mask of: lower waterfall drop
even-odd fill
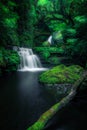
[[[38,56],[33,53],[32,49],[25,48],[21,47],[17,48],[14,48],[14,50],[17,50],[18,54],[20,57],[20,64],[18,68],[19,71],[35,71],[46,70],[46,68],[43,68],[41,63],[38,57]]]

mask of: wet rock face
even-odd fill
[[[68,94],[69,94],[70,91],[72,87],[72,84],[53,84],[55,85],[51,84],[45,84],[44,86],[46,90],[56,98],[56,101],[60,100],[62,98]]]
[[[64,94],[69,92],[72,86],[71,84],[53,84],[55,85],[51,84],[46,84],[48,85],[44,85],[48,87],[48,89],[56,89],[56,91],[60,94]]]
[[[86,76],[79,89],[79,91],[83,91],[81,90],[87,91],[87,76]]]

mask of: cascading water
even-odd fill
[[[47,41],[51,44],[52,44],[52,35],[50,36],[49,37]]]
[[[33,53],[32,49],[25,48],[21,47],[17,48],[15,46],[14,51],[15,49],[18,53],[20,57],[20,66],[19,64],[18,70],[23,71],[29,71],[27,70],[31,71],[44,70],[46,69],[44,68],[43,68],[39,59],[38,56]]]
[[[42,66],[39,59],[36,55],[33,54],[32,49],[23,48],[19,48],[18,54],[19,54],[21,61],[20,66],[19,64],[19,69],[22,69],[27,67],[30,68],[41,68]]]

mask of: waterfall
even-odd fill
[[[52,35],[50,36],[49,37],[47,41],[51,44],[52,44]]]
[[[32,49],[25,48],[21,47],[18,48],[14,47],[14,51],[15,49],[17,51],[19,56],[20,56],[20,64],[18,68],[19,71],[29,71],[27,70],[31,71],[44,70],[47,68],[43,68],[41,63],[38,57],[38,56],[33,53]]]

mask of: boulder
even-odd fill
[[[57,84],[62,84],[65,83],[63,84],[67,83],[72,84],[79,79],[84,69],[80,66],[78,65],[73,65],[66,67],[68,66],[63,65],[59,65],[55,67],[54,67],[51,69],[45,72],[40,75],[40,79],[39,79],[41,83],[46,84],[54,84],[52,85]]]

